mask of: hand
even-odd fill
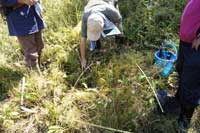
[[[120,25],[120,23],[115,23],[115,26],[119,27]]]
[[[26,4],[30,6],[34,5],[37,1],[38,0],[23,0],[24,2],[24,4]]]
[[[81,64],[82,72],[85,68],[86,70],[86,60],[84,59],[81,60]]]
[[[199,50],[198,49],[200,45],[200,37],[198,37],[193,41],[192,48],[195,48],[195,50]]]

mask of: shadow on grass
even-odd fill
[[[109,97],[113,101],[99,103],[98,99],[97,102],[97,108],[96,110],[97,114],[91,115],[96,119],[93,119],[92,123],[93,123],[107,127],[135,133],[176,133],[178,128],[177,123],[177,116],[172,116],[162,115],[153,109],[155,105],[153,104],[149,104],[148,101],[143,98],[140,97],[140,90],[135,90],[138,91],[134,94],[130,92],[133,90],[128,88],[126,89],[115,89],[113,88],[112,92]],[[107,133],[107,130],[103,129],[96,129],[101,133]],[[115,133],[110,131],[109,133]]]
[[[147,133],[176,133],[178,132],[177,117],[178,116],[169,116],[165,115],[157,114],[157,112],[152,111],[151,114],[150,112],[146,118],[146,123],[142,125],[141,130],[142,128],[142,132]]]
[[[125,120],[123,120],[124,115],[118,114],[117,114],[116,118],[118,119],[116,125],[114,126],[117,126],[112,128],[114,129],[119,129],[123,131],[127,131],[133,133],[176,133],[178,132],[178,128],[177,121],[176,117],[169,116],[159,115],[154,112],[150,112],[150,113],[143,116],[138,115],[137,112],[131,112],[133,113],[129,115],[129,118],[126,118],[126,122]],[[108,133],[104,131],[106,130],[101,130],[100,128],[100,132],[103,133]],[[112,121],[109,121],[107,117],[107,123],[112,123],[113,125]],[[109,125],[104,125],[107,127],[111,127],[111,125],[107,124]],[[120,121],[118,120],[122,119],[122,121]],[[113,132],[108,132],[111,133],[115,133]],[[101,122],[104,123],[104,122],[106,121]]]
[[[20,71],[14,70],[10,68],[6,67],[0,66],[0,101],[2,101],[8,97],[8,91],[14,87],[21,79],[23,75]]]

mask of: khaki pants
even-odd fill
[[[23,36],[19,36],[17,37],[22,48],[23,53],[25,57],[27,67],[32,68],[33,68],[40,64],[40,57],[43,47],[44,49],[44,44],[42,38],[42,34],[40,30],[39,32],[32,34]]]

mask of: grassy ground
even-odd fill
[[[154,26],[144,31],[154,21],[150,18],[141,18],[139,19],[146,20],[141,25],[138,21],[142,10],[145,15],[150,9],[154,14],[158,5],[165,12],[159,5],[163,2],[148,3],[145,1],[134,1],[138,7],[132,11],[136,13],[129,16],[128,18],[125,14],[125,9],[131,8],[132,1],[128,0],[126,4],[121,0],[121,5],[122,13],[125,17],[124,23],[126,32],[129,42],[125,42],[121,44],[116,43],[113,38],[104,41],[103,47],[105,51],[87,52],[88,64],[88,68],[86,72],[81,72],[79,60],[80,56],[78,50],[80,25],[81,15],[85,1],[75,0],[53,0],[49,1],[43,0],[44,10],[44,18],[47,24],[47,28],[44,32],[44,40],[46,45],[42,57],[42,72],[26,70],[20,48],[16,39],[8,36],[6,24],[0,19],[2,27],[0,30],[0,88],[0,132],[10,132],[51,133],[71,132],[96,133],[110,133],[115,132],[104,128],[107,127],[130,132],[159,133],[175,133],[177,129],[176,117],[172,116],[163,116],[154,111],[155,103],[153,93],[145,77],[137,67],[136,62],[141,67],[155,88],[161,88],[168,91],[173,94],[176,87],[176,73],[171,74],[170,77],[165,78],[158,75],[159,69],[155,68],[153,54],[161,41],[164,36],[168,39],[178,42],[177,31],[177,27],[170,23],[173,27],[167,22],[158,26],[169,25],[163,32]],[[25,83],[24,106],[34,112],[23,112],[20,108],[22,80],[25,76]],[[178,4],[173,4],[169,6],[173,20],[173,13],[177,20],[180,18],[181,8],[176,6]],[[199,119],[200,117],[200,111],[197,110],[192,122],[192,127],[200,127]],[[164,31],[173,32],[173,37],[166,35]],[[151,9],[146,7],[147,4],[153,5]],[[137,24],[138,27],[137,32],[133,32]],[[130,25],[133,20],[133,27],[128,29]],[[134,22],[135,15],[139,16]],[[180,10],[174,13],[175,8]],[[172,23],[178,25],[176,21]],[[170,1],[175,3],[175,0]],[[155,40],[155,45],[152,41]],[[159,17],[162,17],[162,13]]]

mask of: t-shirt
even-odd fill
[[[45,28],[45,24],[40,13],[38,6],[41,6],[39,5],[35,5],[30,7],[27,5],[25,5],[17,9],[10,12],[9,13],[6,17],[8,27],[10,36],[22,36],[32,34],[38,32],[43,29]],[[19,3],[18,2],[17,0],[3,0],[3,3],[6,7],[11,7]],[[0,0],[1,2],[2,0]],[[38,2],[37,4],[39,4]]]
[[[195,38],[196,38],[198,29],[200,28],[200,0],[188,0],[188,2],[185,8],[181,19],[180,34],[180,39],[185,42],[190,43],[192,43]]]
[[[121,23],[122,18],[119,12],[114,6],[113,4],[109,4],[111,3],[109,2],[113,0],[89,0],[89,1],[84,10],[83,16],[82,19],[81,36],[83,37],[87,37],[87,22],[88,18],[92,13],[99,12],[105,15],[111,22],[116,23]]]

